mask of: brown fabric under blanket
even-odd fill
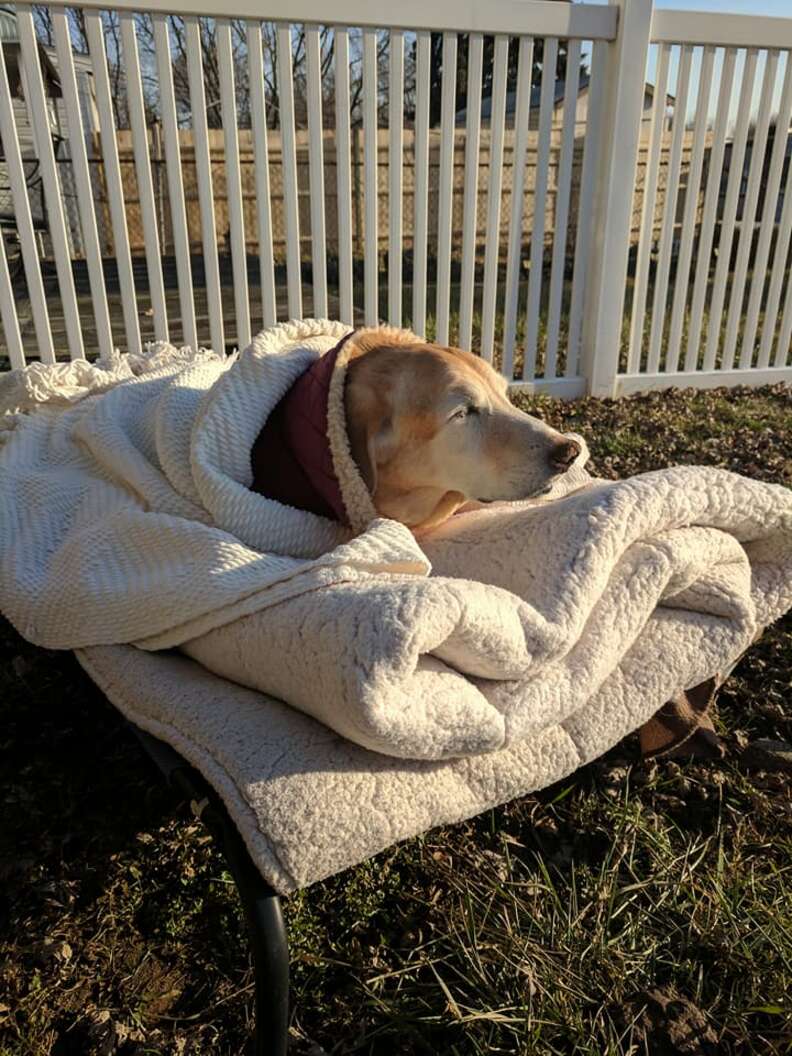
[[[639,731],[640,748],[644,758],[672,757],[690,757],[710,759],[722,758],[724,753],[723,746],[713,726],[711,710],[722,680],[718,675],[676,695],[666,703]]]
[[[745,654],[741,653],[732,663],[728,669],[689,689],[681,692],[665,703],[653,717],[638,730],[641,750],[643,758],[679,758],[722,759],[725,753],[725,748],[713,725],[712,716],[718,691]],[[754,637],[754,643],[761,638],[761,631]]]

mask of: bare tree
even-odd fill
[[[107,58],[112,100],[117,127],[123,128],[128,127],[128,112],[125,80],[122,63],[120,60],[121,52],[119,16],[116,12],[110,10],[101,12],[101,18]],[[89,52],[84,10],[77,8],[67,8],[66,13],[71,43],[75,53],[86,54]],[[54,48],[55,44],[53,19],[50,6],[34,5],[33,10],[34,25],[38,39],[46,48]]]
[[[442,92],[441,92],[443,68],[442,55],[442,33],[432,33],[430,49],[430,125],[437,125],[440,121]],[[459,34],[455,94],[455,113],[466,106],[468,78],[469,34]],[[493,88],[495,37],[484,36],[483,48],[482,99],[492,96]],[[519,38],[512,36],[509,40],[507,67],[507,91],[512,92],[516,90],[518,72]],[[532,84],[540,83],[544,68],[544,41],[539,39],[534,42],[532,74]],[[565,78],[568,49],[567,41],[561,40],[558,47],[555,75],[556,81]]]
[[[54,27],[51,8],[43,5],[34,5],[32,10],[35,31],[39,41],[47,48],[55,48]],[[83,9],[69,8],[65,11],[72,45],[75,51],[79,53],[88,53],[87,36],[85,30],[85,17]]]
[[[207,127],[217,129],[223,127],[216,19],[200,18],[199,27]],[[101,13],[115,118],[118,128],[129,128],[125,68],[118,13],[110,10]],[[177,116],[181,126],[188,127],[192,124],[192,106],[189,87],[186,22],[181,16],[169,16],[167,22]],[[135,20],[144,98],[149,123],[161,119],[161,102],[151,15],[136,15]],[[231,27],[237,127],[251,127],[250,69],[245,21],[232,20]],[[280,126],[280,88],[278,76],[278,32],[273,22],[261,24],[263,64],[253,75],[263,78],[268,121],[274,128]],[[290,34],[295,121],[298,128],[306,128],[309,108],[305,26],[298,26]],[[334,86],[335,32],[330,26],[320,29],[321,94],[324,126],[334,128],[336,104]],[[349,30],[350,84],[350,117],[353,128],[363,124],[363,31]],[[391,33],[377,30],[377,104],[379,125],[387,125]],[[430,123],[434,125],[440,121],[443,70],[441,33],[430,34]],[[417,35],[408,32],[405,36],[404,121],[408,126],[414,123]],[[455,112],[466,106],[469,34],[459,34],[455,90]],[[71,38],[76,51],[88,51],[84,13],[72,7],[68,11]],[[43,43],[51,47],[54,39],[50,8],[36,5],[34,12],[38,36]],[[484,36],[483,98],[492,94],[494,36]],[[518,70],[518,38],[509,39],[507,89],[515,89]],[[544,64],[543,41],[534,42],[533,71],[534,84],[540,78]],[[564,77],[568,47],[562,40],[558,52],[556,78]]]
[[[36,33],[39,40],[45,47],[54,47],[55,43],[54,38],[54,30],[51,9],[45,6],[34,5],[33,10],[33,17]]]

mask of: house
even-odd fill
[[[15,13],[8,8],[0,7],[0,41],[2,45],[10,91],[13,99],[18,138],[23,156],[35,154],[32,131],[25,103],[25,79]],[[58,69],[58,59],[55,47],[48,47],[39,42],[38,51],[47,102],[50,109],[51,127],[54,133],[66,138],[66,118]],[[82,117],[85,128],[92,131],[98,129],[98,121],[91,56],[77,52],[72,53]]]
[[[39,150],[36,144],[26,102],[25,74],[15,12],[0,6],[0,40],[11,94],[18,141],[28,182],[30,203],[34,220],[44,221],[45,205],[38,161]],[[72,167],[69,163],[68,129],[58,68],[57,49],[38,43],[38,51],[56,159],[60,163],[59,172],[68,233],[74,254],[81,255],[82,239]],[[92,135],[99,125],[91,58],[74,51],[73,57],[79,102],[89,156],[93,153]],[[0,139],[0,214],[14,212],[6,170],[3,146]]]
[[[780,224],[785,198],[789,188],[792,165],[792,127],[786,131],[786,141],[779,189],[774,214],[774,224]],[[740,223],[743,219],[753,155],[754,137],[752,131],[746,143],[738,195],[736,217]],[[756,217],[762,217],[771,156],[777,128],[771,127],[762,162]],[[720,182],[718,216],[722,215],[726,200],[733,147],[733,141],[727,141],[724,147],[724,164]]]
[[[580,74],[575,114],[575,123],[583,132],[586,123],[590,88],[590,76],[588,71],[584,71]],[[552,127],[557,130],[561,128],[565,90],[565,81],[560,77],[555,83],[553,97],[553,114]],[[541,92],[541,84],[532,84],[529,128],[538,130]],[[647,81],[644,92],[642,121],[647,133],[651,120],[654,97],[654,86]],[[517,101],[515,91],[509,91],[506,97],[506,127],[513,127]],[[492,97],[487,96],[482,99],[481,108],[481,125],[486,128],[491,121]],[[467,109],[463,108],[457,112],[455,122],[458,127],[466,125]],[[675,96],[667,95],[668,106],[673,106]]]

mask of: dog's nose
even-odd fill
[[[579,443],[573,440],[564,440],[553,448],[550,453],[550,460],[551,464],[557,471],[564,472],[568,470],[581,452],[581,447]]]

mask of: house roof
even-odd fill
[[[560,105],[563,101],[565,93],[565,78],[558,78],[555,84],[553,96],[553,104],[554,108]],[[492,105],[492,96],[487,96],[482,99],[481,106],[481,120],[486,123],[491,119]],[[506,117],[514,117],[516,109],[516,91],[508,91],[506,97]],[[539,109],[541,96],[541,83],[532,85],[531,92],[531,110]],[[588,71],[583,71],[580,76],[578,87],[578,95],[589,88],[590,76]],[[457,125],[464,124],[467,119],[467,107],[457,111],[455,119]],[[655,86],[647,82],[645,86],[646,93],[653,97]],[[672,105],[676,99],[673,95],[667,94],[667,102]]]
[[[0,7],[0,45],[3,50],[11,95],[21,96],[21,83],[20,68],[21,62],[19,37],[16,14],[8,7]],[[43,45],[39,42],[38,46],[39,58],[46,89],[49,96],[54,98],[62,95],[60,83],[55,66]]]
[[[653,98],[655,90],[655,85],[649,82],[646,82],[645,87],[645,92]],[[666,93],[666,100],[668,104],[673,104],[675,101],[675,96],[670,93]]]
[[[12,11],[6,8],[0,7],[0,42],[18,42],[18,35],[16,17]]]

